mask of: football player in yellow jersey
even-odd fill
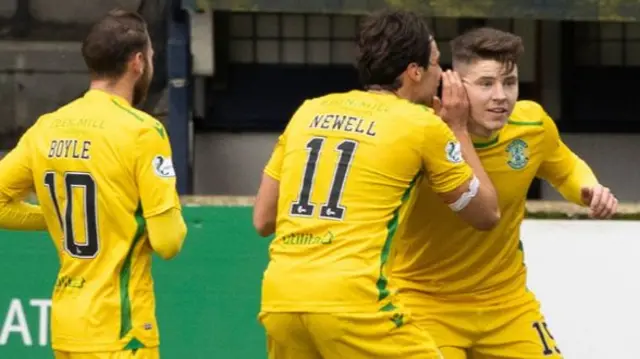
[[[608,189],[600,185],[589,167],[561,141],[555,124],[539,104],[529,101],[518,101],[518,59],[523,50],[521,39],[515,35],[489,28],[481,28],[462,35],[452,41],[453,65],[464,81],[471,107],[471,118],[468,125],[478,154],[497,190],[502,218],[497,226],[489,231],[478,231],[451,214],[427,185],[422,187],[404,232],[399,235],[398,252],[393,273],[396,284],[401,290],[400,297],[413,312],[417,323],[432,335],[446,359],[537,359],[562,357],[534,296],[526,287],[526,269],[520,237],[520,226],[523,220],[527,192],[533,179],[538,177],[548,181],[569,201],[590,207],[593,218],[607,218],[616,211],[617,201]]]
[[[97,359],[158,358],[159,339],[151,267],[152,251],[167,259],[175,256],[181,248],[186,232],[176,188],[169,140],[164,127],[155,119],[131,107],[145,98],[153,72],[152,61],[153,51],[144,20],[138,14],[114,10],[93,26],[82,47],[82,53],[91,75],[90,89],[84,96],[53,112],[42,116],[23,136],[17,146],[0,163],[0,226],[16,229],[48,229],[59,255],[60,267],[53,294],[51,319],[52,345],[57,359]],[[41,207],[29,206],[19,202],[34,189]]]
[[[461,79],[450,72],[444,74],[443,116],[451,128],[430,110],[414,103],[432,102],[441,75],[437,46],[423,19],[414,13],[402,11],[386,11],[373,15],[363,22],[358,42],[358,70],[367,90],[338,93],[308,100],[301,105],[280,137],[265,171],[255,204],[254,225],[263,236],[276,233],[270,248],[270,262],[264,274],[260,319],[267,332],[269,357],[273,359],[358,358],[441,358],[427,333],[415,326],[395,295],[396,289],[389,284],[389,270],[393,257],[394,238],[411,206],[415,185],[424,182],[438,195],[434,200],[447,205],[473,225],[483,228],[494,226],[499,218],[494,190],[482,169],[466,129],[468,109]]]

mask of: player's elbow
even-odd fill
[[[493,211],[487,211],[483,214],[474,218],[470,223],[475,229],[482,231],[488,231],[493,229],[497,226],[500,221],[501,217],[499,210]]]
[[[498,199],[497,194],[495,190],[487,194],[484,190],[481,198],[484,206],[481,207],[478,217],[479,219],[475,226],[476,229],[486,231],[491,230],[496,227],[499,223],[501,219],[501,213]]]
[[[185,239],[187,234],[187,229],[186,224],[181,220],[180,223],[176,224],[175,229],[170,233],[163,234],[167,236],[160,241],[157,241],[162,244],[154,246],[154,251],[162,258],[165,260],[169,260],[175,257],[181,250]]]
[[[260,236],[265,237],[269,236],[274,233],[275,229],[275,221],[267,216],[261,215],[254,213],[253,222],[254,227],[256,231]]]
[[[277,209],[279,194],[279,186],[280,182],[266,174],[264,174],[256,198],[254,205],[253,218],[253,225],[259,235],[263,237],[269,236],[275,232],[275,226],[277,214]]]
[[[500,220],[500,214],[495,212],[487,211],[483,212],[467,211],[462,211],[457,214],[464,220],[464,221],[472,227],[477,230],[483,231],[487,231],[491,230],[497,226]]]
[[[187,234],[187,227],[179,209],[172,209],[161,214],[147,218],[147,231],[152,249],[162,258],[166,260],[171,259],[179,253],[182,248],[183,243]]]
[[[486,200],[482,198],[474,198],[467,206],[459,211],[458,214],[462,219],[475,229],[482,231],[489,231],[496,227],[500,221],[501,217],[500,209],[496,203],[492,205],[492,201]]]

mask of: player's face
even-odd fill
[[[153,75],[154,70],[153,67],[153,57],[154,51],[149,40],[149,45],[143,56],[142,63],[141,67],[143,68],[141,75],[134,86],[133,101],[134,106],[138,105],[146,99]]]
[[[478,60],[470,64],[463,65],[462,73],[471,108],[471,119],[470,126],[476,127],[485,134],[490,134],[502,128],[506,123],[514,107],[518,97],[518,69],[515,65],[510,72],[505,73],[505,67],[502,63],[492,60]]]
[[[440,81],[442,70],[439,63],[440,57],[440,53],[437,44],[435,40],[431,40],[431,47],[429,63],[429,67],[425,71],[421,79],[420,93],[418,102],[431,106],[433,101],[433,97],[436,96]]]

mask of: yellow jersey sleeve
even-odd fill
[[[557,127],[554,122],[541,106],[537,105],[535,110],[539,112],[545,130],[544,151],[544,157],[538,170],[537,176],[549,182],[567,200],[580,205],[584,205],[581,199],[581,188],[587,186],[591,186],[598,183],[597,178],[587,164],[568,148],[563,142],[560,137]]]
[[[299,107],[291,118],[283,133],[279,136],[276,144],[269,160],[264,169],[264,173],[274,179],[280,181],[282,165],[284,158],[286,144],[287,134],[294,121],[292,120],[298,117],[303,111],[307,111],[309,106],[314,101],[310,100],[305,100],[305,102]]]
[[[0,228],[11,230],[46,230],[47,227],[44,215],[41,206],[33,205],[20,201],[16,201],[7,196],[3,193],[0,193]]]
[[[135,169],[135,174],[141,202],[144,217],[148,218],[162,213],[173,208],[180,208],[180,203],[176,188],[176,176],[172,159],[172,153],[169,139],[163,125],[159,121],[153,120],[156,121],[153,127],[143,129],[138,139]]]
[[[266,166],[265,165],[264,173],[276,180],[280,180],[281,169],[284,156],[285,142],[285,138],[286,130],[285,133],[281,134],[278,139],[271,156]]]
[[[30,141],[35,125],[33,126],[21,138],[17,146],[4,157],[0,162],[0,191],[10,198],[16,200],[24,199],[33,189],[33,174],[30,166],[31,162],[29,146]]]
[[[164,259],[170,259],[179,253],[184,242],[187,232],[187,228],[181,213],[179,209],[172,209],[155,216],[153,216],[147,220],[147,229],[149,236],[149,241],[154,251],[160,255]]]
[[[473,174],[472,170],[462,157],[461,147],[459,142],[448,126],[439,118],[434,115],[430,115],[428,125],[424,136],[423,151],[422,155],[423,159],[423,165],[426,171],[426,176],[434,192],[439,193],[445,193],[453,191],[471,178]]]

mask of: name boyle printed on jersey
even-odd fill
[[[529,160],[528,153],[528,144],[523,140],[519,139],[515,139],[509,144],[505,150],[508,154],[507,164],[513,169],[518,170],[523,169],[527,165]]]
[[[176,176],[172,158],[163,156],[162,155],[158,155],[153,158],[152,164],[155,173],[158,177],[165,178],[171,178]]]

